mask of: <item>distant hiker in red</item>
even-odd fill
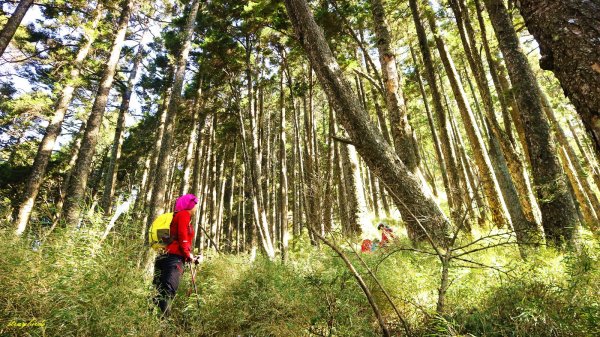
[[[199,262],[192,254],[192,240],[194,237],[194,229],[191,223],[191,219],[197,210],[198,206],[198,198],[192,194],[186,194],[177,199],[174,211],[175,213],[170,226],[170,237],[172,241],[166,248],[166,253],[158,256],[155,261],[155,269],[153,283],[157,288],[159,294],[154,298],[154,303],[159,306],[164,315],[168,315],[170,307],[170,303],[176,294],[183,271],[185,262]]]
[[[366,239],[362,241],[361,248],[361,252],[364,253],[370,253],[372,250],[373,244],[371,240],[367,239]]]
[[[388,226],[387,226],[382,223],[381,222],[378,226],[378,230],[382,232],[382,238],[380,243],[380,247],[384,247],[385,246],[394,239],[396,238],[395,234],[393,234],[393,230]]]

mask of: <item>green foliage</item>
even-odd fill
[[[38,251],[31,250],[32,243],[15,240],[9,237],[10,233],[3,233],[3,240],[10,245],[10,251],[0,257],[0,280],[3,290],[0,300],[2,322],[17,321],[30,321],[33,317],[39,321],[45,321],[45,327],[24,328],[31,335],[107,336],[144,335],[152,335],[159,327],[158,321],[147,315],[148,305],[146,298],[148,292],[143,282],[143,272],[135,267],[136,256],[139,252],[123,241],[117,244],[100,246],[98,236],[100,231],[90,229],[57,233]],[[19,336],[25,332],[16,328],[7,328],[5,324],[0,329],[0,333]]]
[[[55,233],[43,245],[23,239],[14,239],[11,232],[0,233],[6,248],[0,259],[0,319],[4,322],[45,321],[45,327],[10,328],[3,324],[0,334],[20,336],[25,331],[29,335],[106,336],[155,336],[159,335],[200,336],[379,336],[375,318],[363,293],[341,260],[327,247],[317,249],[304,239],[294,241],[286,264],[259,257],[252,263],[247,255],[210,256],[198,269],[197,283],[200,296],[200,309],[192,288],[189,269],[185,272],[169,318],[161,320],[152,308],[151,299],[155,291],[151,285],[152,257],[145,257],[146,248],[133,242],[138,224],[118,229],[120,234],[101,242],[100,237],[106,223],[99,221],[86,222],[86,228]],[[394,251],[398,246],[373,254],[361,255],[380,280],[416,336],[448,336],[589,336],[598,335],[600,278],[597,247],[588,245],[579,253],[562,255],[552,251],[542,252],[530,261],[517,263],[508,276],[489,269],[453,269],[451,277],[454,281],[448,293],[446,314],[438,317],[434,312],[439,282],[439,262],[433,257],[408,251]],[[346,247],[346,252],[369,286],[391,330],[399,336],[403,331],[395,313],[376,284],[353,252]],[[480,260],[514,260],[514,252],[501,248],[480,252]]]
[[[509,277],[495,280],[476,273],[477,277],[469,277],[462,286],[463,290],[458,298],[463,300],[453,303],[454,309],[446,317],[437,320],[433,325],[434,330],[446,334],[452,333],[491,336],[590,336],[599,334],[600,309],[597,295],[600,290],[600,271],[598,263],[598,250],[592,253],[589,247],[580,252],[563,255],[559,255],[552,251],[546,251],[527,262],[519,264]],[[463,286],[473,286],[468,290]]]

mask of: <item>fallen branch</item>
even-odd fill
[[[378,307],[374,300],[373,296],[361,276],[350,261],[342,251],[336,246],[332,243],[326,239],[311,226],[307,224],[308,229],[318,238],[324,243],[337,253],[339,257],[343,260],[347,267],[350,271],[359,284],[372,308],[375,315],[382,330],[383,336],[390,337],[391,335],[389,331]]]

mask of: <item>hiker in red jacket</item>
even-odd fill
[[[176,294],[184,267],[184,262],[190,262],[199,263],[192,253],[192,241],[194,237],[194,230],[191,219],[197,210],[198,206],[198,198],[192,194],[187,194],[178,198],[174,209],[175,213],[170,226],[170,237],[172,241],[166,248],[166,253],[158,256],[155,262],[155,270],[153,284],[157,287],[158,293],[154,301],[165,315],[169,315],[170,303]]]
[[[387,226],[382,223],[381,223],[377,226],[378,230],[382,232],[382,236],[381,240],[380,247],[384,247],[385,246],[394,239],[396,238],[395,234],[394,234],[392,229],[388,226]]]

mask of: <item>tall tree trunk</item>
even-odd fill
[[[432,139],[438,165],[440,169],[445,190],[448,198],[451,198],[451,191],[447,169],[444,159],[444,156],[437,130],[434,123],[434,118],[429,105],[427,96],[421,75],[418,60],[413,48],[411,44],[409,47],[412,59],[414,64],[415,76],[416,77],[423,102],[427,115],[429,128],[431,132]],[[433,182],[432,186],[435,190],[435,185]]]
[[[190,134],[188,138],[186,154],[184,162],[182,181],[181,182],[179,193],[183,195],[188,193],[191,187],[192,166],[195,161],[193,159],[195,149],[198,145],[198,137],[199,129],[203,123],[204,119],[200,116],[203,112],[204,99],[202,95],[202,83],[198,83],[198,88],[191,113],[192,115],[191,123],[192,127]],[[199,118],[203,122],[201,123],[197,122]]]
[[[580,193],[586,196],[590,203],[592,208],[595,213],[600,213],[600,202],[594,193],[592,187],[587,179],[587,174],[584,170],[579,160],[564,131],[554,113],[554,111],[545,93],[544,93],[540,87],[540,93],[542,97],[542,104],[547,117],[555,132],[556,138],[566,153],[569,162],[573,169],[574,173],[578,179],[579,183],[582,188]],[[576,184],[572,184],[575,190],[577,190]],[[567,167],[563,166],[566,173],[567,171]]]
[[[173,82],[171,95],[166,113],[167,113],[164,132],[158,159],[154,185],[149,210],[149,218],[147,223],[148,227],[154,219],[164,211],[163,207],[167,182],[166,180],[167,176],[168,165],[173,139],[174,125],[176,121],[180,103],[186,67],[188,56],[192,46],[192,40],[193,34],[196,24],[196,18],[200,4],[200,0],[192,0],[189,12],[183,32],[183,45],[177,59]]]
[[[142,177],[140,183],[138,187],[138,193],[134,203],[133,208],[134,212],[133,217],[136,221],[139,220],[140,213],[138,213],[143,204],[145,189],[150,179],[150,170],[151,156],[149,153],[144,160],[144,166]],[[147,229],[145,225],[145,219],[142,219],[141,233],[140,237],[141,241],[146,239]]]
[[[350,222],[348,215],[349,213],[348,209],[349,205],[348,199],[346,191],[346,186],[344,176],[343,163],[341,153],[341,148],[345,144],[340,144],[332,139],[331,144],[334,150],[333,165],[334,185],[337,186],[337,202],[338,214],[342,230],[345,230]],[[331,132],[330,137],[333,137],[337,132],[338,126],[337,128],[335,108],[334,110],[330,103],[330,128]]]
[[[323,222],[325,229],[325,233],[329,233],[332,229],[333,225],[333,213],[334,191],[335,187],[333,178],[334,172],[334,158],[335,146],[333,138],[331,137],[334,133],[332,110],[331,104],[328,103],[327,109],[328,113],[327,136],[325,137],[327,142],[327,157],[325,167],[325,191],[323,201]],[[324,131],[326,127],[323,125]]]
[[[584,159],[583,161],[585,169],[589,170],[597,189],[600,188],[600,171],[598,168],[597,164],[590,155],[586,149],[583,145],[581,140],[576,131],[574,126],[571,121],[567,121],[570,130],[576,143],[579,150]]]
[[[135,4],[135,0],[124,0],[122,3],[118,26],[111,48],[110,56],[104,69],[98,88],[95,100],[90,115],[86,124],[86,129],[83,136],[80,150],[67,193],[67,197],[63,211],[65,223],[73,226],[77,224],[80,215],[81,207],[81,203],[84,199],[87,182],[91,169],[91,162],[95,153],[98,136],[107,103],[109,92],[112,86],[115,73],[124,41],[131,12]]]
[[[246,81],[248,97],[248,113],[250,124],[250,137],[251,150],[250,154],[245,157],[249,166],[250,176],[250,180],[253,193],[252,199],[255,224],[258,230],[263,248],[269,259],[273,259],[275,255],[270,228],[267,220],[266,213],[263,186],[262,182],[264,178],[262,174],[261,156],[262,150],[260,142],[258,122],[259,124],[259,120],[258,112],[255,105],[258,101],[254,99],[255,92],[254,81],[252,74],[251,54],[253,48],[251,35],[246,35]],[[244,123],[240,118],[240,126],[242,129],[242,138],[246,140]],[[243,149],[248,149],[245,145]]]
[[[450,0],[459,31],[465,55],[481,96],[489,125],[488,137],[490,146],[490,154],[504,158],[490,158],[499,164],[505,163],[510,171],[512,179],[500,182],[503,178],[503,172],[497,174],[503,195],[506,199],[506,194],[513,194],[508,190],[512,184],[523,197],[515,199],[520,202],[516,205],[506,205],[512,217],[520,217],[521,213],[525,213],[530,222],[536,220],[534,213],[535,199],[529,183],[529,177],[524,165],[515,148],[510,134],[502,130],[497,120],[491,93],[485,73],[482,60],[478,50],[474,47],[476,43],[468,12],[462,0]],[[510,130],[510,122],[506,106],[500,98],[501,105],[505,119],[505,130]],[[499,90],[499,81],[492,62],[490,66],[494,83]],[[471,90],[474,90],[468,73],[466,78]],[[502,151],[491,150],[497,144],[501,145]],[[522,206],[523,210],[518,210],[518,205]],[[484,47],[489,55],[489,48]],[[503,171],[503,166],[497,168]],[[473,98],[477,97],[473,91]]]
[[[215,190],[217,190],[217,198],[214,203],[215,208],[216,206],[215,223],[215,231],[213,235],[214,244],[216,250],[220,250],[222,239],[221,239],[223,231],[223,216],[224,212],[225,192],[226,183],[225,172],[225,163],[227,159],[229,151],[227,151],[229,147],[226,147],[223,152],[218,172],[216,172],[215,177]]]
[[[234,140],[233,151],[233,156],[231,166],[231,179],[229,192],[228,209],[228,218],[227,247],[229,253],[233,252],[233,235],[235,219],[239,218],[239,212],[234,216],[234,209],[235,197],[237,185],[236,186],[237,178],[237,147],[238,149],[237,138]],[[239,231],[239,228],[236,232],[236,236]]]
[[[368,224],[365,220],[367,209],[363,191],[364,186],[360,171],[359,163],[354,146],[343,144],[340,149],[341,160],[343,171],[347,205],[348,219],[346,226],[348,234],[355,236],[359,236],[364,232],[365,228]]]
[[[553,71],[559,80],[566,95],[572,101],[583,121],[586,128],[590,134],[596,149],[596,153],[600,155],[600,42],[600,3],[596,1],[556,0],[522,0],[518,3],[527,28],[536,39],[540,47],[541,56],[540,65],[541,69]]]
[[[378,187],[376,179],[374,175],[373,175],[367,167],[367,173],[369,182],[371,189],[371,194],[370,196],[372,200],[372,209],[376,218],[380,218],[379,196]],[[435,188],[433,190],[435,196],[436,193]],[[431,185],[434,186],[436,185]]]
[[[4,26],[0,32],[0,56],[2,56],[13,37],[21,22],[27,12],[32,4],[33,4],[33,0],[21,0],[13,13]]]
[[[446,103],[448,111],[449,121],[453,131],[453,138],[455,146],[455,151],[458,156],[458,160],[461,168],[460,173],[463,202],[465,207],[465,211],[470,214],[471,218],[475,219],[475,210],[473,206],[473,200],[477,206],[477,213],[481,214],[485,214],[485,204],[480,196],[479,185],[479,181],[476,182],[475,177],[471,169],[471,160],[467,153],[467,148],[464,142],[461,134],[451,110],[450,106]],[[467,232],[470,232],[470,222],[465,218],[465,225]]]
[[[379,103],[379,96],[374,85],[370,83],[370,93],[372,101],[374,105],[380,129],[383,134],[385,140],[390,144],[392,144],[392,142],[386,119],[383,111]],[[363,50],[362,54],[366,69],[367,74],[377,74],[377,70],[371,66],[370,58],[367,53]],[[362,28],[360,31],[360,43],[364,40]]]
[[[478,124],[467,100],[466,94],[462,85],[458,80],[457,72],[451,57],[447,50],[444,42],[441,38],[437,30],[437,25],[434,17],[429,7],[426,11],[426,15],[435,40],[436,45],[449,80],[457,104],[461,115],[469,141],[472,147],[476,164],[480,172],[481,183],[492,215],[492,220],[496,226],[501,227],[505,224],[510,224],[511,220],[505,203],[486,148],[485,148]]]
[[[430,88],[435,113],[435,117],[440,131],[440,139],[443,156],[443,162],[445,169],[448,173],[448,185],[449,189],[448,202],[451,212],[451,219],[457,223],[462,219],[461,194],[459,186],[460,182],[456,156],[451,145],[451,129],[447,122],[447,118],[442,104],[440,92],[436,80],[436,71],[434,67],[431,52],[428,45],[427,36],[421,18],[417,0],[409,0],[412,15],[426,72],[425,75]]]
[[[147,210],[150,204],[155,181],[157,179],[156,174],[158,159],[166,123],[168,101],[170,100],[172,84],[172,80],[174,75],[173,66],[168,67],[166,79],[163,84],[163,101],[159,109],[158,114],[154,143],[151,149],[150,167],[149,172],[149,177],[143,189],[144,193],[142,195],[144,199],[141,209],[145,211],[144,224],[148,223],[148,221],[153,221],[150,214]]]
[[[280,100],[279,104],[280,114],[280,123],[279,127],[280,131],[279,144],[279,160],[280,164],[279,177],[279,210],[280,236],[279,240],[280,244],[280,249],[282,261],[285,261],[287,257],[288,241],[288,191],[287,168],[286,143],[286,120],[285,97],[283,79],[284,75],[282,69],[280,72],[280,83],[279,87],[280,91]]]
[[[249,173],[248,177],[250,184],[251,197],[254,226],[258,231],[262,246],[268,257],[272,259],[275,255],[268,226],[266,219],[266,213],[261,203],[262,195],[258,173],[260,169],[256,160],[256,149],[254,149],[257,144],[253,134],[251,141],[252,153],[248,154],[248,144],[244,122],[242,116],[242,111],[238,111],[238,121],[242,143],[242,147],[246,169]],[[248,84],[249,88],[248,92],[251,127],[254,131],[255,126],[254,115],[252,101],[252,90],[251,77]],[[251,240],[256,240],[252,234],[252,229],[250,229]],[[253,241],[252,247],[256,246]]]
[[[504,130],[514,147],[516,147],[516,143],[512,131],[510,115],[507,99],[508,99],[507,90],[502,86],[498,72],[499,71],[496,60],[494,59],[489,46],[487,35],[487,30],[481,14],[481,5],[479,0],[475,0],[475,4],[478,22],[481,33],[481,42],[489,68],[489,72],[491,76],[497,95],[498,101],[501,107],[504,125]],[[472,25],[471,26],[470,16],[468,12],[466,3],[462,0],[458,0],[459,6],[463,14],[463,19],[468,33],[470,46],[473,53],[477,55],[479,51],[474,47],[477,43]],[[478,59],[480,61],[482,74],[485,74],[480,56]]]
[[[447,218],[429,194],[423,189],[418,178],[413,175],[397,156],[394,150],[385,141],[382,135],[371,123],[368,115],[360,105],[353,94],[350,84],[344,76],[331,51],[320,28],[316,23],[306,1],[285,0],[286,7],[297,37],[311,62],[324,90],[333,102],[342,124],[348,133],[354,145],[369,167],[385,184],[408,225],[418,231],[423,226],[430,236],[438,240],[444,240],[449,224]],[[415,240],[424,239],[426,234],[421,230]],[[414,214],[420,214],[418,219]]]
[[[576,200],[585,223],[592,228],[597,226],[598,222],[598,216],[593,207],[592,203],[585,190],[581,180],[577,175],[573,162],[569,156],[568,152],[564,146],[559,145],[558,148],[560,158],[563,164],[564,169],[572,187],[574,196]]]
[[[391,132],[396,152],[408,169],[415,173],[419,165],[419,155],[416,150],[415,141],[413,131],[409,123],[405,104],[401,87],[401,80],[396,65],[396,58],[391,46],[391,36],[386,21],[384,3],[385,0],[371,0],[371,7],[375,29],[375,34],[377,41],[377,45],[383,78],[386,104],[390,117]]]
[[[46,130],[43,138],[39,145],[29,178],[24,189],[23,200],[19,208],[18,214],[15,221],[16,229],[16,235],[21,235],[26,229],[35,201],[44,178],[49,160],[57,139],[61,131],[63,121],[69,105],[72,99],[75,88],[73,83],[77,82],[80,76],[80,66],[87,56],[92,44],[96,37],[96,31],[102,15],[103,9],[101,1],[96,8],[92,22],[89,29],[84,36],[85,42],[80,48],[72,65],[66,84],[63,88],[57,100],[55,108],[55,113]]]
[[[56,203],[56,213],[54,214],[52,227],[48,230],[46,234],[46,239],[49,235],[59,223],[62,210],[66,196],[66,189],[68,188],[72,174],[72,167],[75,165],[81,144],[81,138],[84,132],[86,123],[82,122],[78,131],[72,143],[71,147],[69,151],[69,161],[67,165],[66,172],[64,172],[64,178],[59,190]]]
[[[105,178],[104,191],[101,206],[106,216],[111,213],[111,207],[118,170],[119,161],[121,153],[121,148],[123,140],[123,130],[125,126],[125,121],[129,108],[131,96],[134,88],[134,81],[137,75],[138,69],[143,57],[143,47],[140,42],[134,61],[125,89],[122,95],[122,99],[117,122],[110,156],[110,160]]]
[[[485,4],[498,39],[500,48],[503,53],[525,129],[525,134],[530,154],[530,161],[532,165],[534,184],[537,191],[538,201],[542,215],[542,222],[548,241],[560,246],[565,242],[574,243],[576,229],[579,225],[574,202],[568,190],[566,178],[558,160],[548,121],[544,115],[540,94],[536,80],[526,57],[520,49],[519,41],[509,16],[504,5],[501,0],[484,0]]]

